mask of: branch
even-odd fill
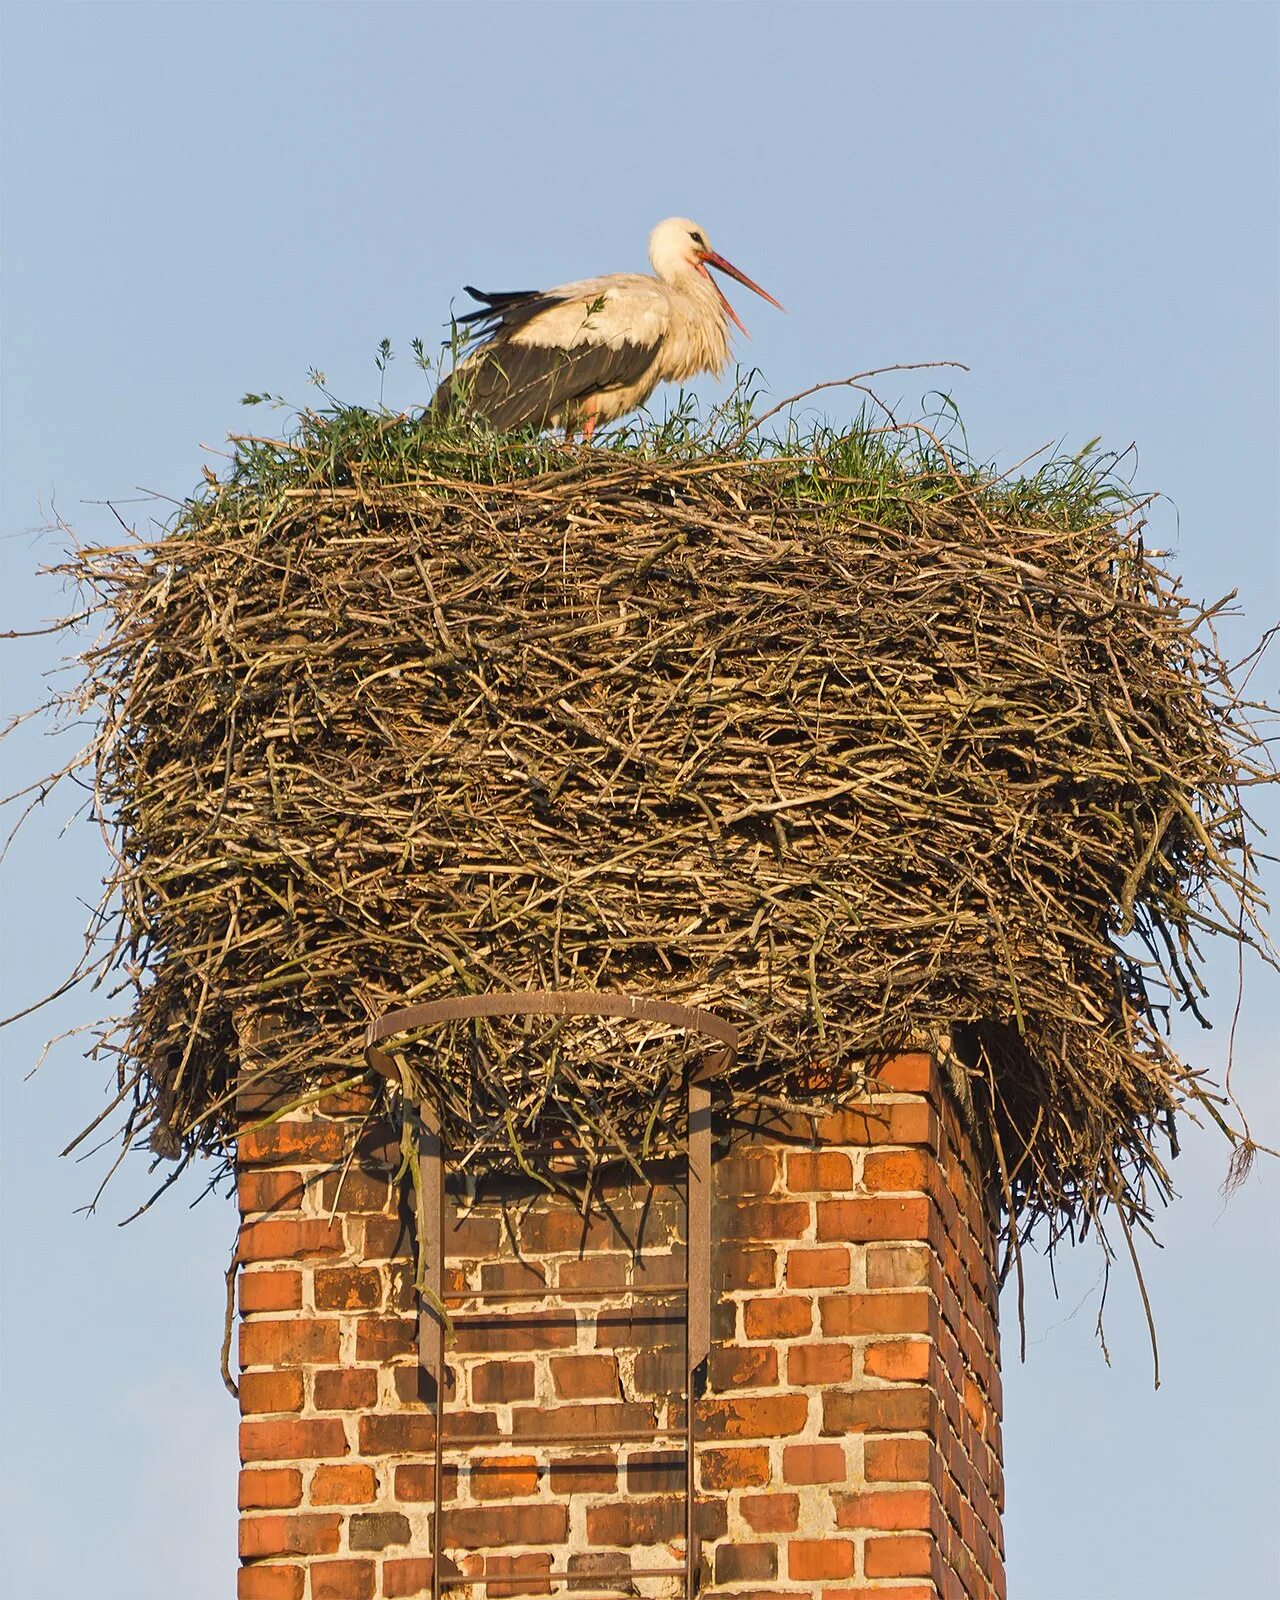
[[[762,424],[792,405],[817,392],[838,387],[850,387],[872,393],[865,388],[863,380],[891,372],[943,368],[951,368],[969,372],[968,366],[957,361],[941,360],[932,362],[903,363],[870,370],[842,379],[820,382],[787,398],[748,425],[730,447],[736,451],[752,432],[756,431]],[[871,398],[879,400],[872,394]]]

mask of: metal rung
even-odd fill
[[[469,1436],[442,1439],[441,1447],[443,1451],[481,1446],[502,1447],[525,1450],[537,1447],[548,1447],[593,1445],[603,1447],[616,1444],[643,1443],[653,1440],[666,1439],[687,1440],[687,1427],[638,1430],[612,1431],[605,1433],[584,1433],[550,1436],[536,1435],[525,1438],[508,1435],[494,1436]]]
[[[484,1587],[501,1584],[542,1583],[557,1581],[582,1581],[586,1579],[607,1583],[616,1575],[606,1573],[557,1571],[513,1573],[483,1577],[442,1576],[439,1581],[440,1588],[473,1585]],[[616,1574],[617,1581],[621,1584],[637,1577],[687,1576],[688,1563],[677,1566],[627,1569]]]
[[[488,1289],[447,1291],[441,1298],[447,1303],[462,1302],[473,1300],[489,1300],[497,1302],[511,1302],[549,1298],[582,1301],[586,1303],[618,1296],[688,1296],[689,1286],[686,1282],[670,1286],[622,1285],[616,1287],[575,1289],[550,1286],[516,1290]]]
[[[521,1153],[527,1155],[535,1154],[570,1157],[579,1161],[585,1156],[593,1156],[608,1162],[625,1162],[628,1158],[620,1151],[587,1150],[581,1145],[572,1144],[570,1135],[566,1135],[564,1140],[549,1143],[545,1142],[534,1143],[520,1142],[519,1147]],[[477,1154],[495,1153],[510,1156],[512,1143],[500,1141],[490,1144],[468,1145],[462,1153],[465,1162]],[[669,1161],[674,1165],[678,1157],[662,1155],[652,1158],[656,1161]]]

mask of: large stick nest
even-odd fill
[[[133,1012],[107,1041],[139,1132],[186,1153],[226,1149],[244,1017],[271,1017],[273,1070],[296,1073],[300,1096],[327,1074],[360,1072],[363,1024],[386,1009],[459,992],[547,987],[631,991],[715,1009],[743,1030],[728,1092],[793,1106],[847,1099],[878,1052],[939,1031],[961,1040],[975,1119],[1013,1216],[1073,1230],[1111,1202],[1140,1223],[1167,1184],[1161,1157],[1181,1111],[1216,1110],[1212,1089],[1167,1044],[1167,1009],[1199,1007],[1198,942],[1208,931],[1249,942],[1258,914],[1240,786],[1268,775],[1204,613],[1142,546],[1139,511],[1079,467],[1014,485],[988,483],[931,448],[908,463],[848,437],[807,458],[667,457],[633,449],[447,456],[409,422],[338,438],[341,421],[312,421],[290,446],[245,445],[233,476],[190,504],[157,543],[79,550],[66,568],[106,617],[72,701],[101,719],[87,763],[115,851],[104,962],[133,984]],[[679,1115],[662,1039],[567,1023],[452,1028],[414,1057],[460,1144],[497,1124],[512,1141],[551,1116],[596,1149],[658,1149]]]

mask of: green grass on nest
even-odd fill
[[[747,375],[739,379],[729,399],[703,419],[694,397],[681,393],[672,409],[658,418],[647,414],[609,430],[584,449],[545,433],[496,434],[481,420],[458,414],[398,413],[335,402],[322,409],[299,410],[287,438],[237,435],[230,469],[207,485],[193,505],[223,505],[243,492],[256,503],[289,489],[434,478],[484,486],[607,470],[621,461],[682,468],[755,464],[767,468],[776,487],[808,506],[829,505],[899,526],[913,507],[975,501],[993,516],[1085,530],[1103,517],[1128,515],[1141,508],[1118,470],[1125,458],[1091,442],[1078,452],[1050,457],[1031,472],[1008,473],[970,460],[958,412],[944,395],[926,419],[901,423],[878,401],[865,403],[851,426],[787,415],[761,427],[753,411],[759,397]]]

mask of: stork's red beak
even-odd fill
[[[706,270],[708,266],[714,267],[732,277],[779,309],[785,310],[781,303],[732,264],[716,252],[708,250],[700,254],[699,268],[713,285],[728,315],[737,327],[748,337],[747,331],[718,285]]]

